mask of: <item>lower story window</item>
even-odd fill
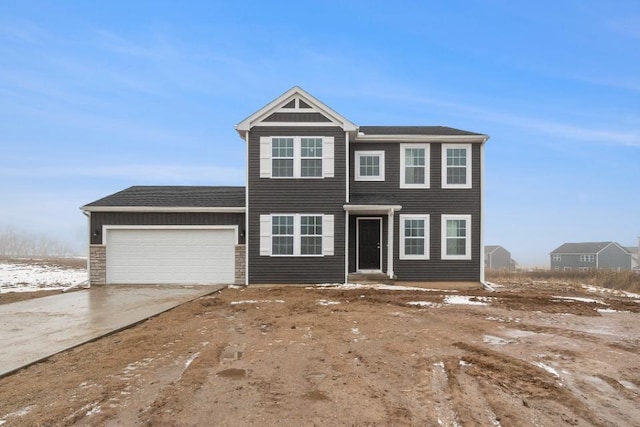
[[[294,216],[286,216],[272,216],[272,254],[277,255],[293,255],[294,251]]]
[[[429,259],[429,215],[400,215],[400,259]]]
[[[471,259],[471,215],[442,215],[442,259],[457,260],[467,260]]]
[[[301,237],[301,255],[321,255],[322,251],[322,216],[314,216],[304,215],[300,217],[301,225],[301,229],[300,233]]]
[[[260,216],[260,255],[265,256],[320,256],[333,255],[334,249],[334,238],[333,234],[334,222],[334,216],[321,214],[267,214]]]

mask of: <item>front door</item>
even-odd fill
[[[381,270],[381,218],[358,218],[358,270]]]

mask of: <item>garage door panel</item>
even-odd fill
[[[112,229],[107,231],[107,283],[123,283],[138,284],[157,283],[162,284],[169,283],[173,284],[200,283],[207,284],[234,283],[235,248],[235,231],[231,229]]]

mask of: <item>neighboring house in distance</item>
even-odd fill
[[[624,247],[631,256],[631,267],[633,271],[640,271],[640,264],[639,251],[640,247],[638,246],[634,246],[636,247]]]
[[[511,253],[503,247],[498,245],[487,245],[485,248],[485,268],[493,270],[514,271],[516,270],[517,263],[511,257]]]
[[[81,207],[89,219],[91,284],[140,283],[345,283],[352,273],[371,273],[402,281],[484,281],[482,230],[484,150],[487,135],[439,126],[357,126],[299,87],[292,88],[235,126],[247,149],[247,186],[243,187],[133,187]]]
[[[615,242],[586,242],[582,243],[565,243],[550,253],[551,270],[562,271],[569,271],[574,270],[585,271],[593,269],[607,269],[620,271],[627,270],[631,270],[631,255],[626,249]]]

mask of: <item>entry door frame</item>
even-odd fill
[[[383,217],[357,217],[356,220],[356,271],[360,273],[382,273],[383,255],[382,249],[383,245]],[[368,269],[362,270],[359,265],[360,261],[359,259],[360,243],[359,228],[360,230],[360,221],[379,221],[379,240],[380,244],[379,251],[379,269]]]

